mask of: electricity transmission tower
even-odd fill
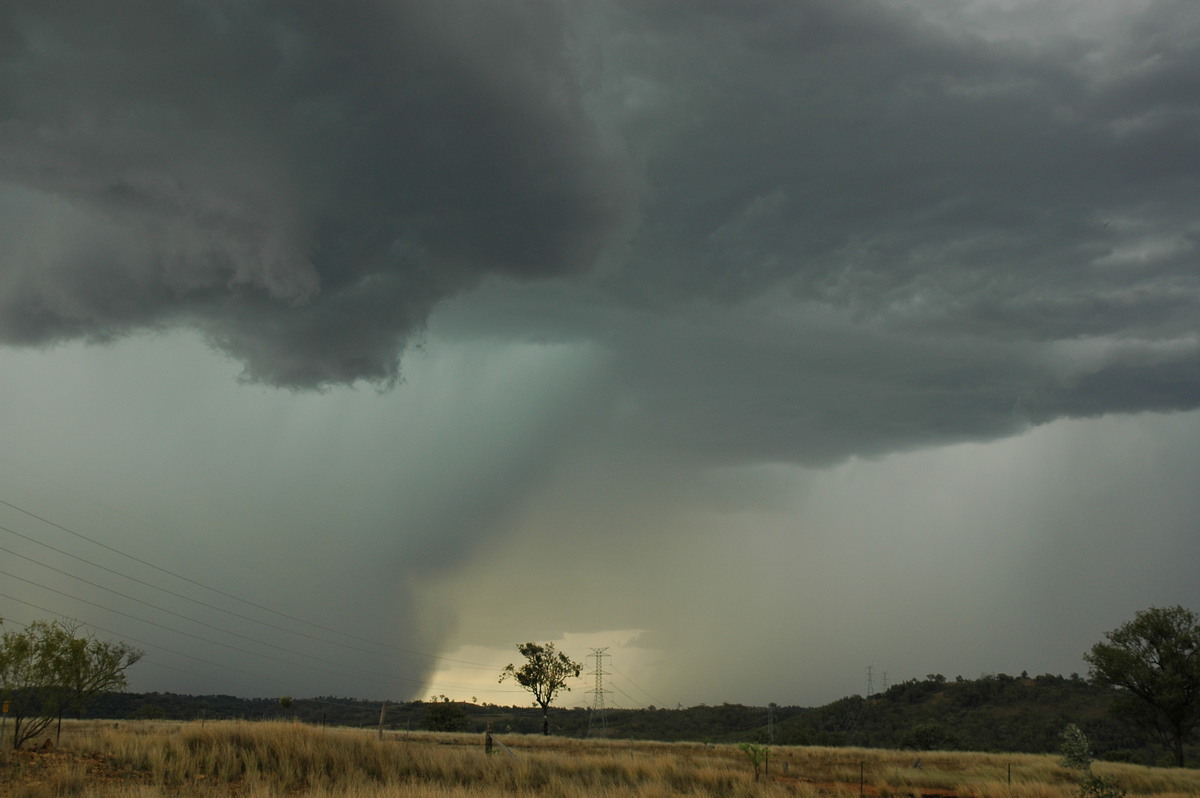
[[[590,649],[594,660],[594,669],[588,674],[594,676],[594,688],[589,692],[594,696],[589,717],[587,737],[592,737],[594,727],[598,736],[605,737],[607,732],[606,704],[605,697],[609,691],[605,690],[603,680],[605,675],[610,675],[604,669],[604,659],[609,656],[607,652],[607,647]]]

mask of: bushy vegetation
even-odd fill
[[[11,730],[11,747],[19,749],[67,712],[82,713],[87,704],[108,691],[125,688],[125,671],[141,658],[142,652],[124,643],[101,640],[83,630],[79,623],[57,620],[52,622],[34,621],[21,630],[5,631],[0,637],[0,695],[4,700],[4,712],[7,730]]]
[[[1071,723],[1059,734],[1062,741],[1060,746],[1061,764],[1066,768],[1077,770],[1085,773],[1090,772],[1093,757],[1089,740],[1083,732],[1076,724]]]
[[[1145,735],[1109,711],[1115,695],[1111,688],[1086,681],[1078,676],[1065,677],[1047,674],[1034,677],[997,674],[969,680],[932,674],[923,679],[899,683],[868,700],[855,696],[796,715],[777,724],[777,741],[795,744],[848,745],[926,750],[939,749],[1044,753],[1059,751],[1061,732],[1068,723],[1075,723],[1086,732],[1098,759],[1116,758],[1156,764],[1164,752],[1149,745]]]
[[[1186,763],[1186,744],[1200,725],[1200,615],[1177,605],[1173,607],[1153,607],[1137,613],[1134,619],[1106,634],[1106,642],[1096,643],[1085,656],[1091,667],[1091,674],[1098,683],[1109,685],[1117,690],[1119,713],[1166,742],[1171,749],[1175,764],[1181,767]]]

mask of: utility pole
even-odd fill
[[[587,735],[590,739],[593,735],[593,725],[597,728],[598,735],[602,737],[606,736],[607,730],[606,705],[605,696],[609,691],[605,690],[603,679],[605,675],[610,675],[604,669],[604,659],[609,656],[606,647],[590,649],[594,660],[594,669],[588,674],[594,676],[594,688],[589,692],[594,696],[589,719]]]

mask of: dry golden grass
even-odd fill
[[[1076,793],[1075,774],[1060,767],[1052,756],[924,753],[841,748],[775,747],[766,777],[755,783],[747,758],[736,746],[578,740],[506,735],[492,757],[484,754],[481,736],[425,733],[387,734],[381,742],[372,731],[319,728],[284,722],[256,723],[81,722],[65,725],[61,749],[45,753],[19,752],[0,762],[0,795],[33,798],[86,795],[101,798],[154,798],[170,796],[261,798],[284,795],[330,798],[381,798],[400,794],[414,798],[449,798],[519,796],[533,798],[604,798],[609,796],[714,798],[852,796],[863,794],[892,798],[953,795],[962,798],[1072,798]],[[1200,795],[1200,771],[1144,768],[1132,765],[1097,763],[1096,773],[1115,778],[1131,797],[1179,798]]]

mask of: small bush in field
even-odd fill
[[[754,743],[744,742],[739,744],[739,748],[746,756],[753,768],[755,781],[759,781],[761,771],[763,767],[769,759],[770,753],[768,746]]]
[[[1089,740],[1082,730],[1075,724],[1071,722],[1059,735],[1062,742],[1060,746],[1061,762],[1063,767],[1090,773],[1092,760],[1092,754]]]
[[[1118,786],[1114,779],[1100,776],[1088,775],[1080,781],[1079,798],[1125,798],[1127,792]]]

